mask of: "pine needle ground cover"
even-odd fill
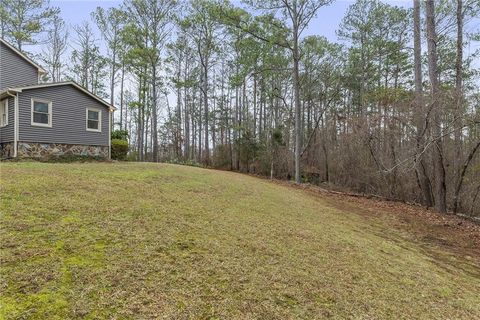
[[[132,163],[113,163],[54,164],[26,162],[0,164],[1,179],[0,292],[2,319],[319,319],[327,318],[338,319],[480,319],[480,271],[477,257],[450,251],[442,246],[422,244],[404,228],[391,228],[391,218],[380,214],[368,218],[358,209],[310,192],[244,175],[175,165]]]

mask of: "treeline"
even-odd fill
[[[480,3],[476,0],[413,1],[412,8],[397,7],[381,1],[361,0],[351,4],[337,31],[339,43],[334,43],[319,35],[303,36],[314,16],[322,17],[322,7],[330,4],[331,0],[248,0],[240,7],[226,1],[210,0],[173,1],[169,0],[126,0],[117,8],[97,8],[90,21],[68,28],[57,10],[44,1],[1,0],[1,35],[22,50],[29,44],[39,42],[41,63],[50,71],[45,81],[57,81],[71,78],[118,107],[115,117],[115,129],[128,131],[131,149],[130,158],[140,161],[170,161],[196,163],[213,167],[267,175],[299,182],[328,183],[368,194],[421,203],[442,212],[459,211],[474,215],[480,215],[480,86],[478,48]]]

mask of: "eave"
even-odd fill
[[[39,75],[42,75],[47,74],[47,71],[42,67],[36,63],[26,55],[4,40],[0,38],[0,42],[3,44],[22,58],[36,68],[37,68]]]
[[[115,108],[115,107],[98,96],[89,91],[80,85],[73,81],[63,81],[65,82],[45,83],[41,84],[22,87],[20,87],[9,89],[12,90],[16,90],[16,92],[22,92],[26,90],[36,89],[43,88],[61,86],[70,85],[83,92],[107,107],[108,107],[110,112],[114,112],[117,108]]]

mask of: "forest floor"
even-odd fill
[[[143,163],[90,163],[56,164],[22,162],[0,164],[0,308],[0,319],[315,319],[480,319],[480,226],[453,216],[444,216],[416,207],[391,202],[329,194],[318,188],[277,183],[241,174],[174,165]]]

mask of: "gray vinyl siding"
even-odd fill
[[[11,98],[7,98],[8,100],[8,125],[4,127],[0,127],[0,143],[11,142],[15,141],[14,140],[14,99],[12,96]]]
[[[31,89],[25,90],[19,94],[19,141],[29,142],[48,143],[75,144],[88,145],[109,146],[109,113],[107,107],[83,92],[70,85],[59,86]],[[52,101],[52,127],[40,127],[31,125],[31,98]],[[86,109],[89,108],[101,109],[101,128],[102,132],[92,132],[86,130]]]
[[[0,41],[0,91],[8,87],[18,87],[38,84],[38,69],[2,43]]]

